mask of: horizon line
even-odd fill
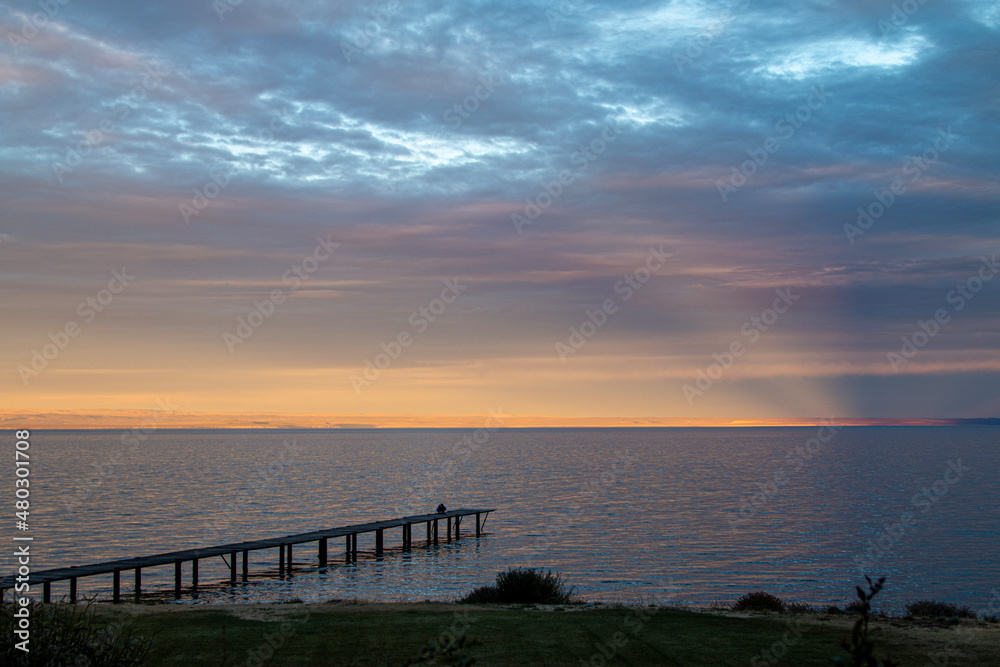
[[[152,429],[321,429],[454,428],[643,428],[738,428],[850,426],[923,426],[1000,425],[999,417],[964,418],[952,417],[922,418],[893,417],[873,418],[843,417],[806,418],[573,417],[545,415],[515,415],[491,410],[489,414],[463,415],[343,414],[227,412],[189,412],[169,409],[169,401],[165,407],[156,409],[72,410],[9,410],[2,413],[0,424],[17,429],[64,430],[133,428]]]

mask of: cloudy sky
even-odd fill
[[[191,411],[452,414],[699,417],[976,417],[1000,414],[1000,283],[997,273],[1000,127],[1000,8],[993,0],[861,1],[772,2],[433,0],[334,2],[243,0],[150,2],[53,0],[0,4],[0,285],[2,289],[2,391],[7,409],[153,409],[158,397]]]

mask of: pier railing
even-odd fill
[[[485,518],[496,509],[459,509],[439,513],[409,516],[388,520],[351,525],[279,537],[220,545],[70,567],[31,572],[26,579],[32,588],[41,583],[43,590],[43,602],[51,602],[51,583],[69,580],[69,602],[75,602],[77,597],[77,582],[78,578],[112,573],[113,602],[121,602],[121,573],[134,571],[134,584],[133,593],[137,602],[141,593],[142,570],[157,566],[174,565],[174,594],[178,599],[182,593],[182,572],[184,563],[190,563],[191,591],[197,590],[199,559],[229,556],[230,584],[236,584],[238,556],[242,556],[241,581],[246,582],[249,576],[248,552],[278,548],[278,575],[283,576],[291,571],[293,546],[316,541],[319,567],[327,567],[329,560],[329,539],[345,537],[344,559],[348,562],[356,561],[358,553],[357,538],[360,534],[375,532],[375,555],[380,556],[385,552],[384,530],[401,527],[401,547],[406,552],[413,548],[413,525],[426,524],[426,546],[439,544],[439,522],[445,522],[445,541],[460,540],[462,517],[475,516],[475,536],[480,537]],[[7,590],[24,581],[16,575],[0,578],[0,602]]]

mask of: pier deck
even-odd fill
[[[426,542],[428,546],[439,543],[439,521],[446,521],[446,542],[460,539],[462,517],[475,515],[475,535],[479,538],[485,518],[496,509],[458,509],[440,513],[416,515],[265,539],[247,541],[84,565],[30,572],[28,583],[33,587],[41,583],[43,587],[43,602],[51,602],[51,583],[69,580],[69,602],[76,602],[77,581],[80,577],[113,574],[113,600],[119,603],[121,596],[121,571],[135,571],[134,594],[137,600],[141,592],[141,571],[147,568],[173,564],[175,571],[174,596],[180,598],[182,590],[182,564],[191,562],[191,589],[196,590],[198,583],[198,560],[229,555],[230,583],[237,582],[237,555],[242,555],[241,581],[248,581],[248,552],[275,548],[279,550],[279,577],[292,570],[292,546],[317,541],[319,567],[326,567],[328,563],[328,539],[341,537],[345,538],[345,558],[349,562],[357,559],[357,535],[375,532],[375,556],[383,555],[384,549],[384,530],[401,527],[402,550],[412,549],[412,525],[426,523]],[[0,578],[0,602],[7,589],[15,588],[17,574]]]

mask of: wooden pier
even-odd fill
[[[43,590],[42,602],[51,602],[51,583],[69,580],[68,598],[71,603],[77,600],[77,580],[82,577],[109,574],[113,575],[112,593],[114,602],[121,602],[121,572],[134,571],[134,597],[138,602],[141,592],[142,569],[172,564],[174,568],[174,597],[181,598],[183,563],[190,563],[191,591],[197,591],[199,560],[219,556],[229,565],[231,585],[236,583],[238,563],[241,559],[240,580],[245,583],[249,578],[248,563],[248,552],[278,548],[278,576],[283,576],[291,572],[293,546],[305,543],[317,542],[318,567],[327,567],[329,559],[329,539],[341,537],[345,538],[344,557],[346,562],[357,561],[357,538],[359,534],[375,532],[375,556],[382,556],[385,550],[384,530],[400,527],[402,551],[409,551],[413,546],[413,525],[426,523],[426,546],[439,544],[439,522],[445,522],[445,541],[460,540],[462,517],[475,516],[475,536],[480,537],[486,517],[496,509],[459,509],[440,513],[417,515],[260,540],[249,541],[86,565],[52,569],[30,573],[29,582],[32,587],[42,584]],[[13,589],[18,580],[13,575],[0,578],[0,602],[8,589]]]

